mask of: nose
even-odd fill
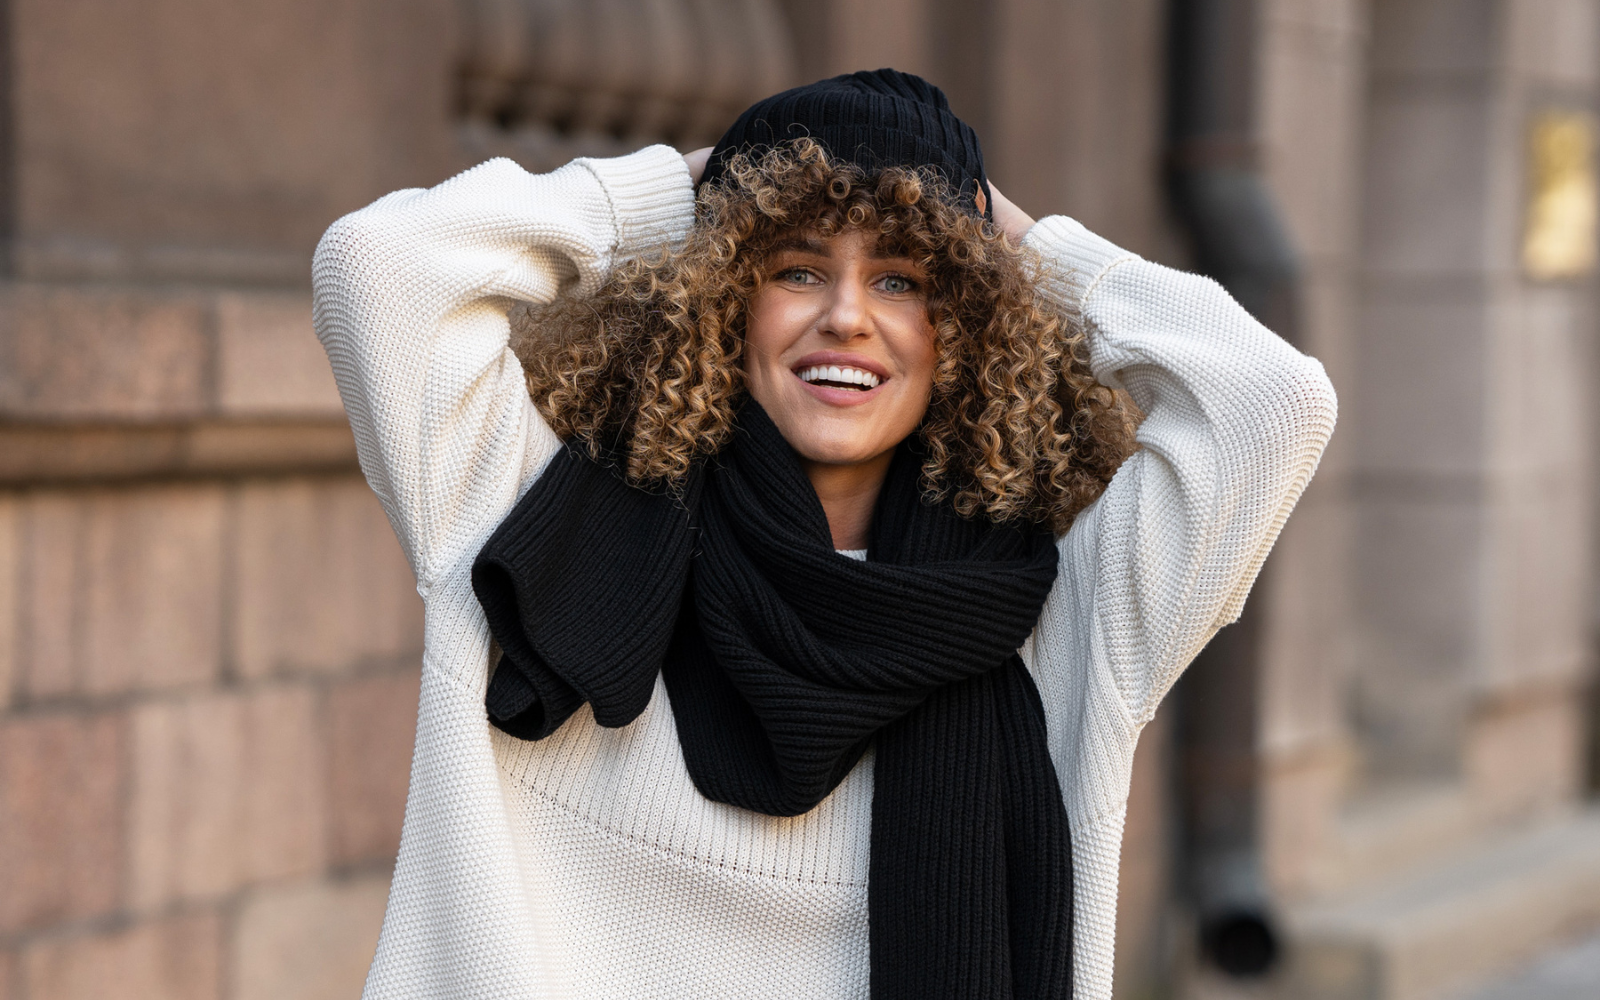
[[[824,313],[821,318],[821,332],[845,343],[871,331],[871,303],[865,289],[861,288],[859,282],[847,280],[835,283],[829,291],[829,299]]]

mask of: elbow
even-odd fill
[[[1338,411],[1337,391],[1321,363],[1316,359],[1306,356],[1303,374],[1297,379],[1296,394],[1304,415],[1303,419],[1308,430],[1321,430],[1324,443],[1331,434],[1337,421]]]
[[[1277,419],[1272,422],[1277,430],[1274,443],[1285,465],[1296,466],[1309,464],[1314,469],[1332,436],[1337,422],[1338,410],[1337,393],[1320,362],[1313,358],[1297,354],[1297,362],[1285,375],[1278,398]]]
[[[359,258],[358,248],[372,245],[363,230],[362,211],[342,216],[327,228],[319,240],[312,257],[312,275],[314,295],[321,299],[329,287],[341,284],[356,268],[352,266]]]
[[[324,232],[313,254],[311,272],[314,307],[319,314],[322,303],[359,296],[395,282],[408,267],[414,267],[420,254],[414,244],[408,254],[404,230],[385,204],[389,199],[384,200],[339,218]]]

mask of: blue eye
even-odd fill
[[[913,291],[916,285],[907,277],[896,275],[891,275],[883,279],[882,284],[885,291],[895,294],[901,294]]]
[[[779,276],[780,281],[796,284],[807,284],[811,276],[808,272],[802,269],[793,269],[788,271],[782,272]]]

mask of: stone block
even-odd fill
[[[254,882],[318,871],[325,858],[323,747],[315,720],[315,700],[306,687],[272,687],[142,704],[133,713],[129,854],[131,899],[135,907],[153,909],[177,900],[213,898]]]
[[[1578,796],[1584,777],[1584,708],[1580,693],[1572,687],[1547,687],[1543,689],[1512,691],[1488,699],[1474,712],[1468,727],[1463,770],[1475,804],[1490,819],[1521,820],[1572,802]]]
[[[124,719],[116,715],[52,713],[0,721],[0,860],[0,934],[106,914],[119,904],[124,871],[123,808],[126,783],[126,729]]]
[[[1260,807],[1263,860],[1268,881],[1278,898],[1289,899],[1301,898],[1325,884],[1329,874],[1325,871],[1338,813],[1350,779],[1351,752],[1347,743],[1330,739],[1319,745],[1303,745],[1289,752],[1270,753],[1264,760]]]
[[[1317,4],[1335,18],[1332,22],[1277,16],[1268,20],[1263,34],[1262,79],[1259,89],[1266,173],[1298,252],[1312,260],[1350,252],[1355,241],[1359,147],[1365,83],[1362,36],[1349,23],[1351,2]]]
[[[1589,616],[1593,574],[1590,526],[1593,508],[1585,484],[1557,474],[1514,480],[1490,509],[1491,541],[1488,565],[1495,569],[1484,582],[1487,600],[1500,612],[1493,628],[1484,630],[1489,641],[1478,681],[1498,691],[1526,683],[1569,685],[1579,682],[1592,656],[1592,622]]]
[[[23,670],[26,694],[39,699],[71,693],[105,695],[202,683],[216,675],[221,663],[222,550],[225,527],[224,493],[218,486],[178,485],[124,490],[34,494],[26,503]]]
[[[0,712],[11,703],[18,676],[17,667],[21,613],[19,582],[22,570],[19,502],[13,496],[0,494]]]
[[[388,892],[387,877],[367,876],[356,879],[312,882],[260,890],[251,894],[242,905],[229,944],[229,997],[233,1000],[350,1000],[360,995],[377,943]]]
[[[209,316],[203,297],[193,294],[9,282],[0,294],[0,415],[30,419],[115,420],[187,419],[203,413],[208,404]]]
[[[1343,485],[1321,471],[1285,527],[1250,598],[1266,607],[1262,628],[1259,739],[1265,752],[1294,754],[1304,748],[1342,739],[1345,731],[1350,657],[1350,511]]]
[[[1036,63],[1015,65],[999,77],[1012,108],[994,109],[1002,125],[1049,145],[1031,155],[1008,139],[1010,161],[1002,165],[1002,187],[1010,194],[1030,190],[1037,201],[1026,206],[1035,216],[1064,211],[1120,245],[1153,256],[1171,222],[1161,214],[1166,201],[1160,189],[1164,94],[1159,84],[1164,50],[1165,7],[1150,0],[1132,0],[1115,4],[1030,5],[1048,17],[1054,5],[1061,7],[1062,18],[1026,26]],[[1028,87],[1028,74],[1049,65],[1054,84]],[[989,18],[989,8],[980,3],[970,6],[968,18]],[[960,23],[947,26],[962,46],[967,38]],[[1053,93],[1073,93],[1074,101],[1050,101]]]
[[[398,847],[409,778],[418,703],[419,673],[409,669],[397,674],[356,678],[335,684],[329,692],[327,709],[329,757],[328,803],[332,861],[339,865],[393,859]]]
[[[456,5],[448,0],[369,0],[332,6],[313,0],[256,5],[170,0],[108,5],[98,0],[20,0],[11,11],[17,261],[23,273],[55,277],[182,278],[304,285],[315,240],[332,220],[395,188],[438,183],[452,171],[451,85]]]
[[[322,479],[303,479],[248,485],[240,491],[235,585],[238,603],[234,658],[240,673],[252,677],[285,672],[334,672],[364,661],[414,657],[421,649],[421,605],[412,576],[379,503],[359,476]]]
[[[38,699],[70,694],[79,687],[78,667],[81,661],[81,637],[76,614],[83,572],[84,507],[79,497],[68,493],[39,492],[26,495],[21,501],[21,581],[17,657],[18,685],[23,696]]]
[[[1496,470],[1505,473],[1508,479],[1559,479],[1578,484],[1594,464],[1589,455],[1595,409],[1590,400],[1595,360],[1592,334],[1596,321],[1593,297],[1581,290],[1557,285],[1525,286],[1499,300],[1492,331],[1494,354],[1491,363],[1493,391],[1487,401],[1491,415],[1491,459]]]
[[[221,954],[219,920],[213,913],[198,913],[140,923],[105,933],[47,939],[32,946],[24,953],[22,979],[27,1000],[98,1000],[112,996],[118,1000],[217,1000],[221,995]]]
[[[218,410],[229,416],[268,416],[335,419],[343,416],[342,405],[329,363],[313,329],[310,298],[302,294],[229,292],[217,296]]]
[[[1076,175],[1071,207],[1092,202],[1086,190],[1104,178],[1099,171],[1062,171],[1056,166],[1070,157],[1074,145],[1096,140],[1103,122],[1098,112],[1112,97],[1104,87],[1103,66],[1090,39],[1095,14],[1081,4],[1011,3],[983,29],[994,52],[1006,52],[1006,59],[993,59],[988,67],[986,122],[980,123],[987,171],[1012,200],[1036,217],[1068,209],[1065,179]],[[1061,101],[1055,95],[1072,92],[1077,100]],[[1108,219],[1090,216],[1092,223],[1104,226]]]
[[[155,690],[205,682],[217,674],[221,659],[223,556],[225,500],[222,488],[210,485],[184,485],[93,494],[86,504],[81,669],[84,692],[97,695],[136,690]]]
[[[1289,909],[1289,986],[1282,995],[1302,1000],[1429,1000],[1457,996],[1600,919],[1600,817],[1592,812],[1558,822],[1537,824],[1514,835],[1490,839],[1353,891]]]
[[[1372,6],[1373,65],[1377,75],[1434,78],[1458,78],[1486,71],[1494,57],[1502,5],[1494,0],[1387,0]]]
[[[1488,393],[1489,335],[1485,322],[1486,296],[1475,288],[1415,288],[1386,286],[1367,289],[1354,362],[1360,405],[1347,408],[1340,434],[1350,436],[1357,459],[1356,475],[1381,479],[1413,494],[1419,488],[1437,491],[1430,483],[1460,483],[1470,491],[1475,488],[1487,458],[1490,429],[1484,403]]]
[[[1362,541],[1352,563],[1353,578],[1362,582],[1355,596],[1354,722],[1365,737],[1369,766],[1375,773],[1412,776],[1438,776],[1456,769],[1469,693],[1466,678],[1484,663],[1482,569],[1485,549],[1484,512],[1476,503],[1372,498],[1357,503],[1354,536]]]
[[[1337,34],[1363,36],[1368,29],[1368,5],[1358,0],[1269,0],[1263,7],[1263,17],[1266,22]]]
[[[1491,179],[1488,151],[1494,147],[1492,112],[1476,89],[1433,91],[1399,86],[1375,89],[1369,109],[1363,226],[1366,248],[1364,263],[1377,272],[1418,276],[1470,274],[1510,251],[1491,246],[1487,230]]]
[[[849,4],[848,15],[824,18],[828,23],[828,33],[822,48],[827,54],[827,64],[822,76],[854,72],[866,67],[893,66],[908,72],[927,74],[933,72],[930,62],[932,40],[929,36],[930,0],[886,0],[882,2]],[[836,2],[832,6],[837,11],[846,5]]]
[[[1509,63],[1522,74],[1545,85],[1565,86],[1583,91],[1593,89],[1600,69],[1600,9],[1590,0],[1541,0],[1537,1],[1506,4]]]

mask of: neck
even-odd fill
[[[892,450],[866,462],[844,465],[802,461],[803,467],[821,503],[828,521],[835,549],[858,550],[867,548],[873,513],[893,456]]]

